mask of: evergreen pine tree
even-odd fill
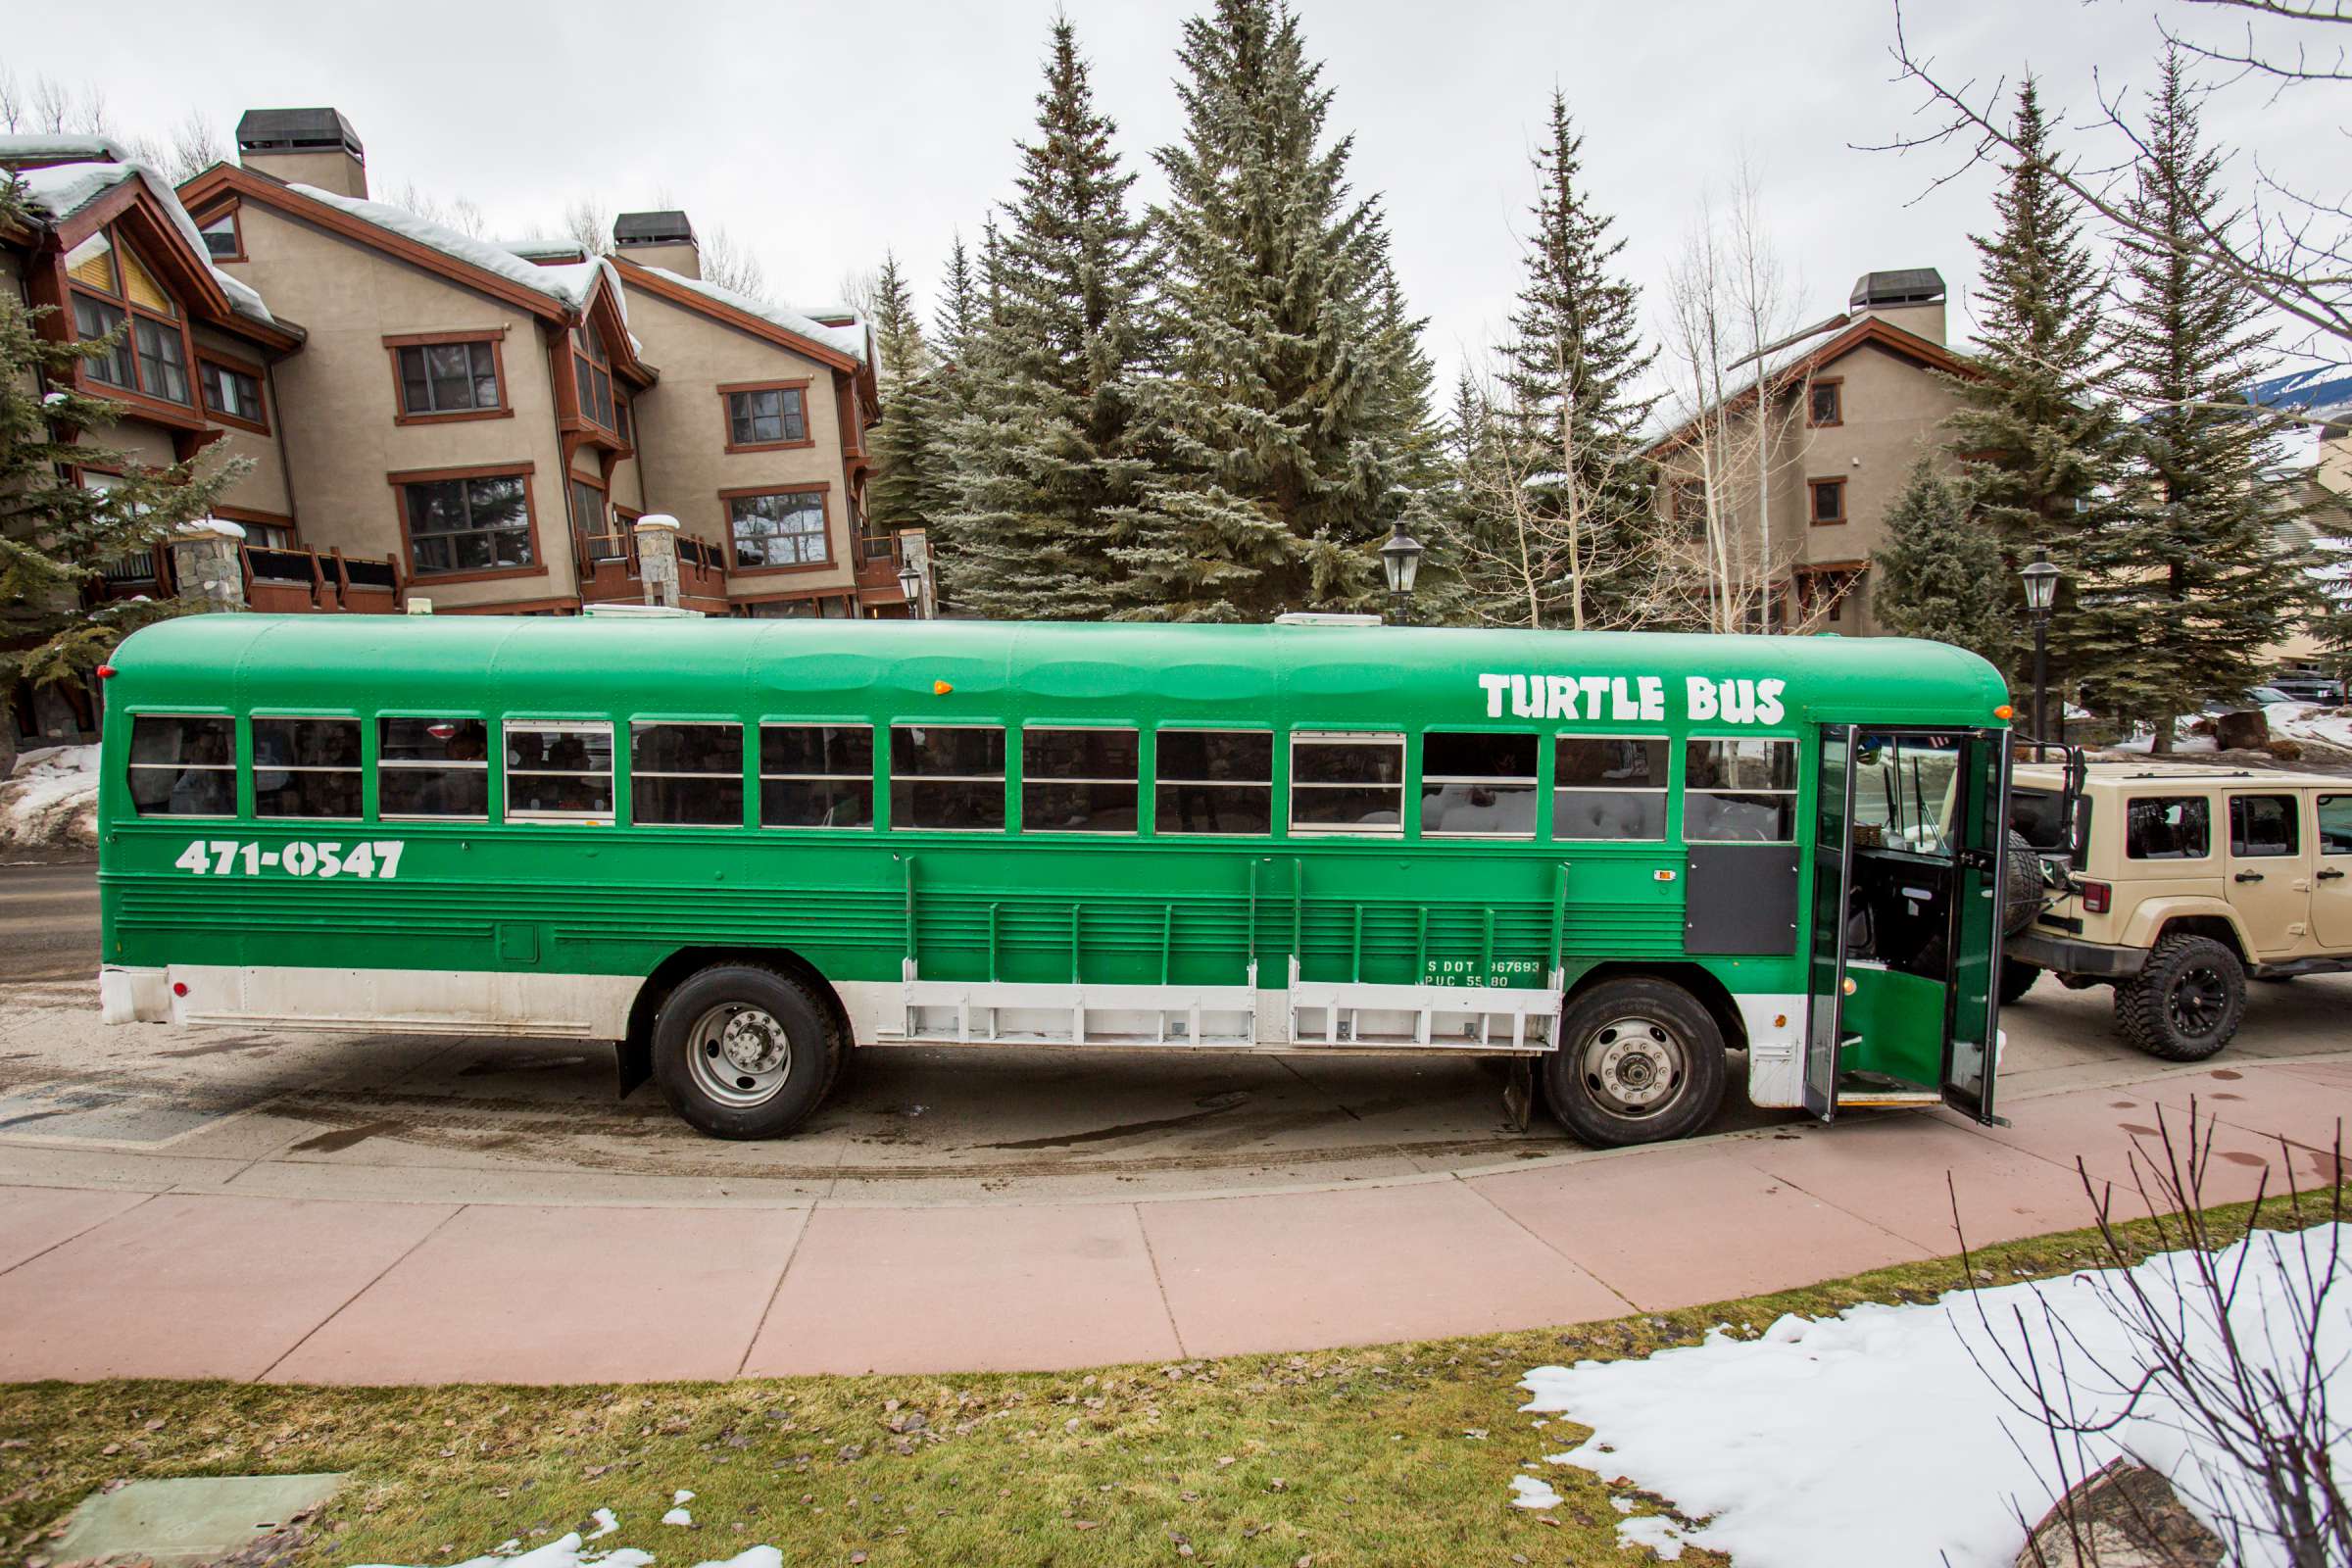
[[[939,509],[935,413],[930,385],[931,356],[907,282],[893,254],[887,252],[877,282],[874,328],[882,416],[874,440],[876,466],[867,496],[869,522],[879,533],[928,525]]]
[[[74,389],[74,367],[115,351],[124,329],[97,341],[59,342],[42,335],[41,321],[51,308],[26,309],[12,289],[0,289],[0,692],[22,679],[44,685],[87,677],[133,629],[195,607],[191,603],[141,600],[84,603],[107,562],[151,547],[182,522],[205,516],[222,491],[251,466],[243,458],[202,469],[195,460],[154,468],[92,438],[123,413],[122,404]],[[121,483],[103,490],[60,483],[59,470],[70,464],[121,472]],[[22,183],[0,172],[0,229],[25,221]],[[0,779],[13,769],[16,752],[14,725],[0,723]]]
[[[900,434],[907,447],[898,479],[886,499],[878,490],[874,500],[875,514],[897,526],[919,520],[927,529],[937,592],[943,604],[957,603],[963,543],[955,526],[950,481],[955,460],[951,439],[958,419],[969,411],[967,362],[983,318],[977,275],[959,232],[955,236],[928,345],[929,368],[924,375],[904,390],[906,420]]]
[[[2265,656],[2310,600],[2302,562],[2279,541],[2297,507],[2274,444],[2283,421],[2246,403],[2246,388],[2274,368],[2261,303],[2230,274],[2198,263],[2206,235],[2227,224],[2219,154],[2201,143],[2194,89],[2175,49],[2165,59],[2128,209],[2134,224],[2124,232],[2120,321],[2113,347],[2118,393],[2141,414],[2125,435],[2126,468],[2115,523],[2091,541],[2096,619],[2120,656],[2094,688],[2102,710],[2154,723],[2157,750],[2169,750],[2176,718],[2216,698],[2235,698],[2260,680]]]
[[[1538,606],[1528,606],[1523,582],[1479,581],[1485,619],[1573,627],[1610,618],[1611,583],[1594,566],[1604,561],[1629,558],[1652,512],[1652,474],[1642,455],[1642,427],[1658,398],[1640,389],[1656,355],[1641,341],[1638,290],[1612,271],[1627,241],[1612,233],[1613,220],[1592,210],[1580,185],[1582,141],[1561,93],[1554,89],[1546,136],[1534,158],[1540,185],[1527,248],[1526,276],[1511,322],[1515,338],[1501,350],[1502,427],[1511,472],[1526,475],[1527,499],[1535,516],[1548,521],[1577,516],[1576,570],[1564,557]]]
[[[893,252],[886,250],[884,262],[876,276],[873,324],[878,359],[877,378],[886,397],[894,385],[919,378],[929,368],[930,356],[922,325],[915,310],[911,288]]]
[[[1004,207],[989,269],[994,304],[969,353],[973,402],[956,425],[952,514],[962,550],[960,602],[994,618],[1100,619],[1123,608],[1121,573],[1110,550],[1123,541],[1151,467],[1137,406],[1139,383],[1155,359],[1154,256],[1145,221],[1127,211],[1134,174],[1122,172],[1111,144],[1116,124],[1095,109],[1087,68],[1066,19],[1054,23],[1035,141],[1023,146],[1018,199]]]
[[[1155,482],[1133,543],[1118,552],[1140,589],[1134,613],[1184,619],[1262,620],[1284,610],[1371,607],[1381,590],[1376,545],[1407,507],[1405,452],[1427,426],[1426,408],[1416,412],[1410,337],[1401,309],[1384,320],[1390,274],[1383,221],[1375,201],[1354,199],[1346,180],[1350,139],[1324,140],[1332,95],[1305,55],[1298,20],[1280,0],[1217,0],[1212,14],[1185,24],[1178,89],[1188,119],[1183,141],[1157,155],[1172,190],[1155,217],[1168,247],[1169,376],[1155,387],[1173,470]]]
[[[1971,236],[1982,258],[1977,307],[1980,346],[1975,363],[1979,375],[1951,379],[1961,408],[1949,419],[1976,518],[1992,531],[2013,563],[2043,549],[2063,572],[2060,612],[2052,618],[2050,639],[2057,690],[2069,690],[2071,681],[2095,679],[2124,656],[2095,617],[2079,612],[2074,602],[2085,579],[2090,536],[2107,521],[2115,470],[2119,419],[2095,387],[2101,372],[2101,315],[2106,282],[2082,235],[2081,215],[2053,173],[2055,155],[2033,78],[2020,88],[2015,124],[2018,152],[1993,199],[1999,225],[1991,236]]]
[[[2014,618],[2006,592],[2007,571],[1995,536],[1971,519],[1962,495],[1925,456],[1914,466],[1885,520],[1886,547],[1873,558],[1877,580],[1872,597],[1872,615],[1892,634],[1935,640],[1966,649],[2006,669],[2014,649]]]

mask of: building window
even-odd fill
[[[76,292],[73,303],[77,337],[93,344],[122,329],[126,318],[124,310]],[[84,373],[95,381],[125,390],[136,390],[128,333],[103,352],[81,361]]]
[[[1833,379],[1814,381],[1808,388],[1807,424],[1813,427],[1837,426],[1842,423],[1841,381]]]
[[[633,412],[630,399],[625,393],[616,390],[614,401],[614,430],[624,444],[633,444]]]
[[[744,818],[743,733],[741,724],[717,722],[634,722],[631,727],[631,821],[640,824],[741,826]]]
[[[623,540],[610,518],[606,492],[575,474],[569,480],[569,495],[574,527],[580,535],[586,559],[593,563],[623,560],[625,556]]]
[[[244,260],[238,224],[236,208],[232,208],[199,226],[209,257],[216,261]]]
[[[1794,842],[1798,752],[1794,741],[1742,737],[1689,740],[1686,744],[1685,786],[1685,840],[1691,842]]]
[[[1838,624],[1841,622],[1846,602],[1855,592],[1861,576],[1860,571],[1840,570],[1814,570],[1798,572],[1793,581],[1799,623]]]
[[[1367,732],[1299,732],[1293,734],[1291,826],[1293,833],[1359,834],[1396,836],[1401,833],[1404,771],[1402,734]]]
[[[1669,742],[1664,737],[1606,737],[1578,735],[1556,737],[1552,835],[1554,840],[1663,840],[1666,832]]]
[[[734,451],[810,444],[806,417],[806,383],[781,383],[763,386],[721,388],[726,401],[728,424],[727,450]]]
[[[135,811],[141,815],[232,816],[236,813],[235,722],[229,717],[190,717],[140,714],[133,717],[127,780]]]
[[[873,824],[873,734],[870,726],[762,724],[760,731],[760,824],[765,827],[815,828],[870,828]]]
[[[610,824],[613,813],[613,731],[610,721],[508,721],[504,724],[506,811],[507,820]]]
[[[253,372],[209,360],[199,360],[199,375],[205,408],[215,416],[268,432],[267,415],[261,379]]]
[[[385,716],[378,720],[378,813],[382,818],[430,817],[487,818],[487,725],[479,718]]]
[[[1846,480],[1842,478],[1809,480],[1811,522],[1816,525],[1843,524],[1847,519],[1845,494]]]
[[[1426,836],[1532,839],[1536,828],[1538,739],[1535,735],[1469,732],[1431,732],[1424,735],[1421,789],[1421,830]]]
[[[1134,833],[1138,824],[1140,743],[1138,730],[1122,728],[1024,728],[1021,825],[1024,832]]]
[[[967,831],[1002,830],[1004,826],[1005,731],[1000,726],[894,725],[891,736],[891,818],[893,827]]]
[[[401,415],[408,419],[508,412],[503,401],[497,341],[493,338],[417,344],[395,344],[394,353],[398,370]]]
[[[76,335],[84,341],[99,341],[127,326],[126,335],[106,351],[82,362],[84,375],[101,384],[185,406],[192,402],[185,332],[176,306],[135,257],[101,232],[78,244],[66,258]]]
[[[1162,730],[1157,737],[1154,832],[1173,835],[1259,836],[1272,832],[1272,734],[1266,731]]]
[[[173,403],[188,404],[190,396],[183,336],[176,323],[161,322],[143,315],[134,315],[132,331],[141,387],[148,394]]]
[[[1707,521],[1707,484],[1702,477],[1679,474],[1668,479],[1667,500],[1669,519],[1683,526],[1693,537],[1703,536]]]
[[[400,483],[413,568],[417,575],[530,568],[534,563],[527,478],[521,472]]]
[[[361,726],[358,718],[255,718],[251,720],[256,816],[357,819],[362,815]]]
[[[730,535],[734,558],[733,570],[818,565],[830,561],[826,522],[825,491],[798,489],[730,497]]]
[[[609,355],[604,338],[592,320],[584,320],[573,332],[575,383],[581,416],[608,430],[615,429],[613,387]]]

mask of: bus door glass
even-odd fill
[[[1820,736],[1812,847],[1813,878],[1807,1042],[1803,1090],[1804,1108],[1825,1121],[1834,1116],[1843,1032],[1842,1019],[1847,960],[1847,908],[1851,886],[1855,790],[1854,756],[1856,732],[1853,726],[1823,725]]]
[[[1971,731],[1963,740],[1953,812],[1958,877],[1948,1038],[1945,1048],[1940,1087],[1944,1102],[1980,1121],[1994,1122],[1994,1082],[1997,1065],[1997,1005],[1995,967],[2007,896],[2009,798],[2009,732],[1998,730]]]

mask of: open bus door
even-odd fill
[[[2010,739],[2007,730],[1977,730],[1964,736],[1953,808],[1959,897],[1956,901],[1950,1005],[1939,1088],[1943,1102],[1981,1122],[1996,1123],[1993,1102],[1998,1051],[1998,970],[2008,897]]]
[[[1824,724],[1820,732],[1814,835],[1809,991],[1803,1103],[1809,1112],[1827,1122],[1835,1116],[1844,1036],[1843,1013],[1848,953],[1848,907],[1852,882],[1856,726]]]

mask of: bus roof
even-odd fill
[[[811,717],[908,714],[939,722],[1131,716],[1201,718],[1278,704],[1294,721],[1377,725],[1514,718],[1512,678],[1571,677],[1652,678],[1664,692],[1667,721],[1706,727],[1692,681],[1781,683],[1774,691],[1787,721],[1991,725],[2008,693],[1993,666],[1952,646],[1904,639],[1290,625],[377,615],[210,613],[180,617],[140,630],[118,649],[108,702],[143,709],[392,710],[622,710],[685,717],[695,710],[803,712]]]

